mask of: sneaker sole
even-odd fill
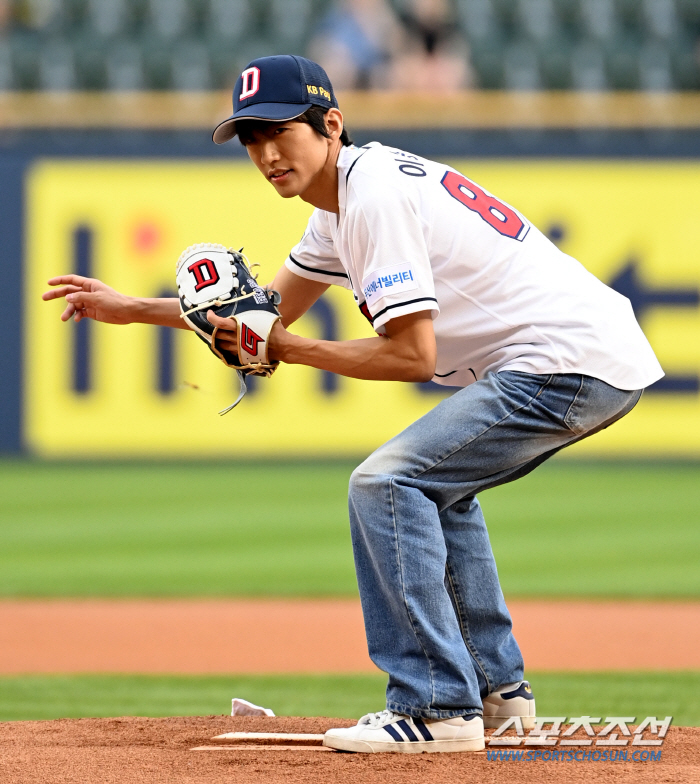
[[[361,753],[438,753],[472,752],[484,750],[485,744],[484,737],[470,739],[414,742],[388,742],[374,741],[374,742],[335,737],[324,737],[323,745],[336,750]]]
[[[505,722],[514,718],[511,716],[483,716],[484,728],[497,729]],[[522,727],[526,730],[534,729],[536,720],[536,717],[532,716],[521,716]]]

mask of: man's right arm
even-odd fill
[[[65,322],[73,318],[76,322],[88,318],[105,323],[120,324],[143,323],[176,328],[189,329],[188,325],[181,317],[178,298],[141,298],[124,295],[98,280],[75,275],[66,275],[53,278],[48,281],[49,285],[58,287],[44,293],[42,298],[46,301],[62,298],[66,298],[66,307],[60,318]],[[289,326],[307,311],[329,286],[325,284],[303,278],[282,267],[269,287],[278,291],[281,296],[280,312],[285,326]]]
[[[181,317],[178,298],[142,298],[126,296],[98,280],[75,275],[66,275],[52,278],[48,281],[49,285],[59,287],[43,293],[42,299],[46,301],[66,297],[66,307],[60,318],[65,322],[72,318],[76,321],[89,318],[106,323],[117,324],[144,323],[186,329],[190,329]]]

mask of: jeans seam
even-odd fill
[[[457,448],[444,456],[435,462],[429,467],[424,469],[410,478],[417,479],[435,468],[443,462],[466,447],[498,425],[505,421],[514,414],[522,410],[531,405],[533,401],[537,399],[544,389],[548,386],[554,376],[550,375],[542,385],[536,395],[532,395],[527,402],[520,406],[511,410],[504,416],[496,422],[494,422],[477,434],[467,442],[462,444]]]
[[[398,528],[397,529],[393,491],[394,481],[393,476],[389,483],[389,487],[392,523],[394,531],[396,559],[399,567],[398,571],[402,598],[408,619],[414,634],[422,650],[428,665],[431,695],[430,704],[434,704],[435,700],[435,689],[432,663],[419,634],[416,629],[413,617],[407,602],[403,576],[403,567],[400,552]]]
[[[487,684],[489,693],[492,691],[490,679],[479,656],[477,651],[472,642],[468,631],[469,627],[460,599],[459,593],[455,589],[453,576],[448,563],[446,561],[446,572],[456,609],[456,615],[461,634],[465,645],[477,664]]]
[[[573,400],[568,408],[564,417],[563,421],[567,428],[575,435],[581,435],[581,433],[577,433],[571,426],[568,421],[569,415],[577,401],[579,396],[583,389],[584,381],[584,377],[582,374],[580,379],[579,387],[575,395]]]

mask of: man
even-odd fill
[[[450,167],[373,143],[357,149],[349,140],[328,78],[320,67],[301,57],[284,56],[256,59],[243,72],[234,89],[234,115],[216,128],[213,139],[220,144],[238,135],[255,165],[283,198],[298,196],[315,207],[305,234],[271,284],[281,295],[282,324],[275,324],[268,343],[271,358],[368,380],[433,381],[463,388],[370,456],[352,474],[349,503],[353,548],[370,655],[389,676],[386,710],[363,717],[355,728],[328,730],[325,745],[351,751],[466,751],[484,748],[484,729],[515,715],[527,726],[533,726],[534,703],[501,589],[477,493],[523,476],[560,449],[610,425],[633,408],[645,387],[664,375],[626,300],[597,280],[576,261],[558,250],[523,216]],[[183,327],[177,300],[144,300],[125,297],[98,281],[66,276],[49,281],[61,287],[44,295],[45,299],[65,296],[69,302],[62,319],[88,317],[112,323],[139,322]],[[349,289],[378,334],[373,339],[334,342],[302,338],[287,330],[333,283]],[[237,350],[231,321],[208,314],[228,347]]]

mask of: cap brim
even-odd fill
[[[259,120],[275,122],[283,122],[297,118],[311,107],[312,103],[299,104],[262,103],[242,109],[231,117],[219,124],[214,130],[212,135],[213,141],[217,144],[223,144],[237,135],[236,124],[239,120]]]

